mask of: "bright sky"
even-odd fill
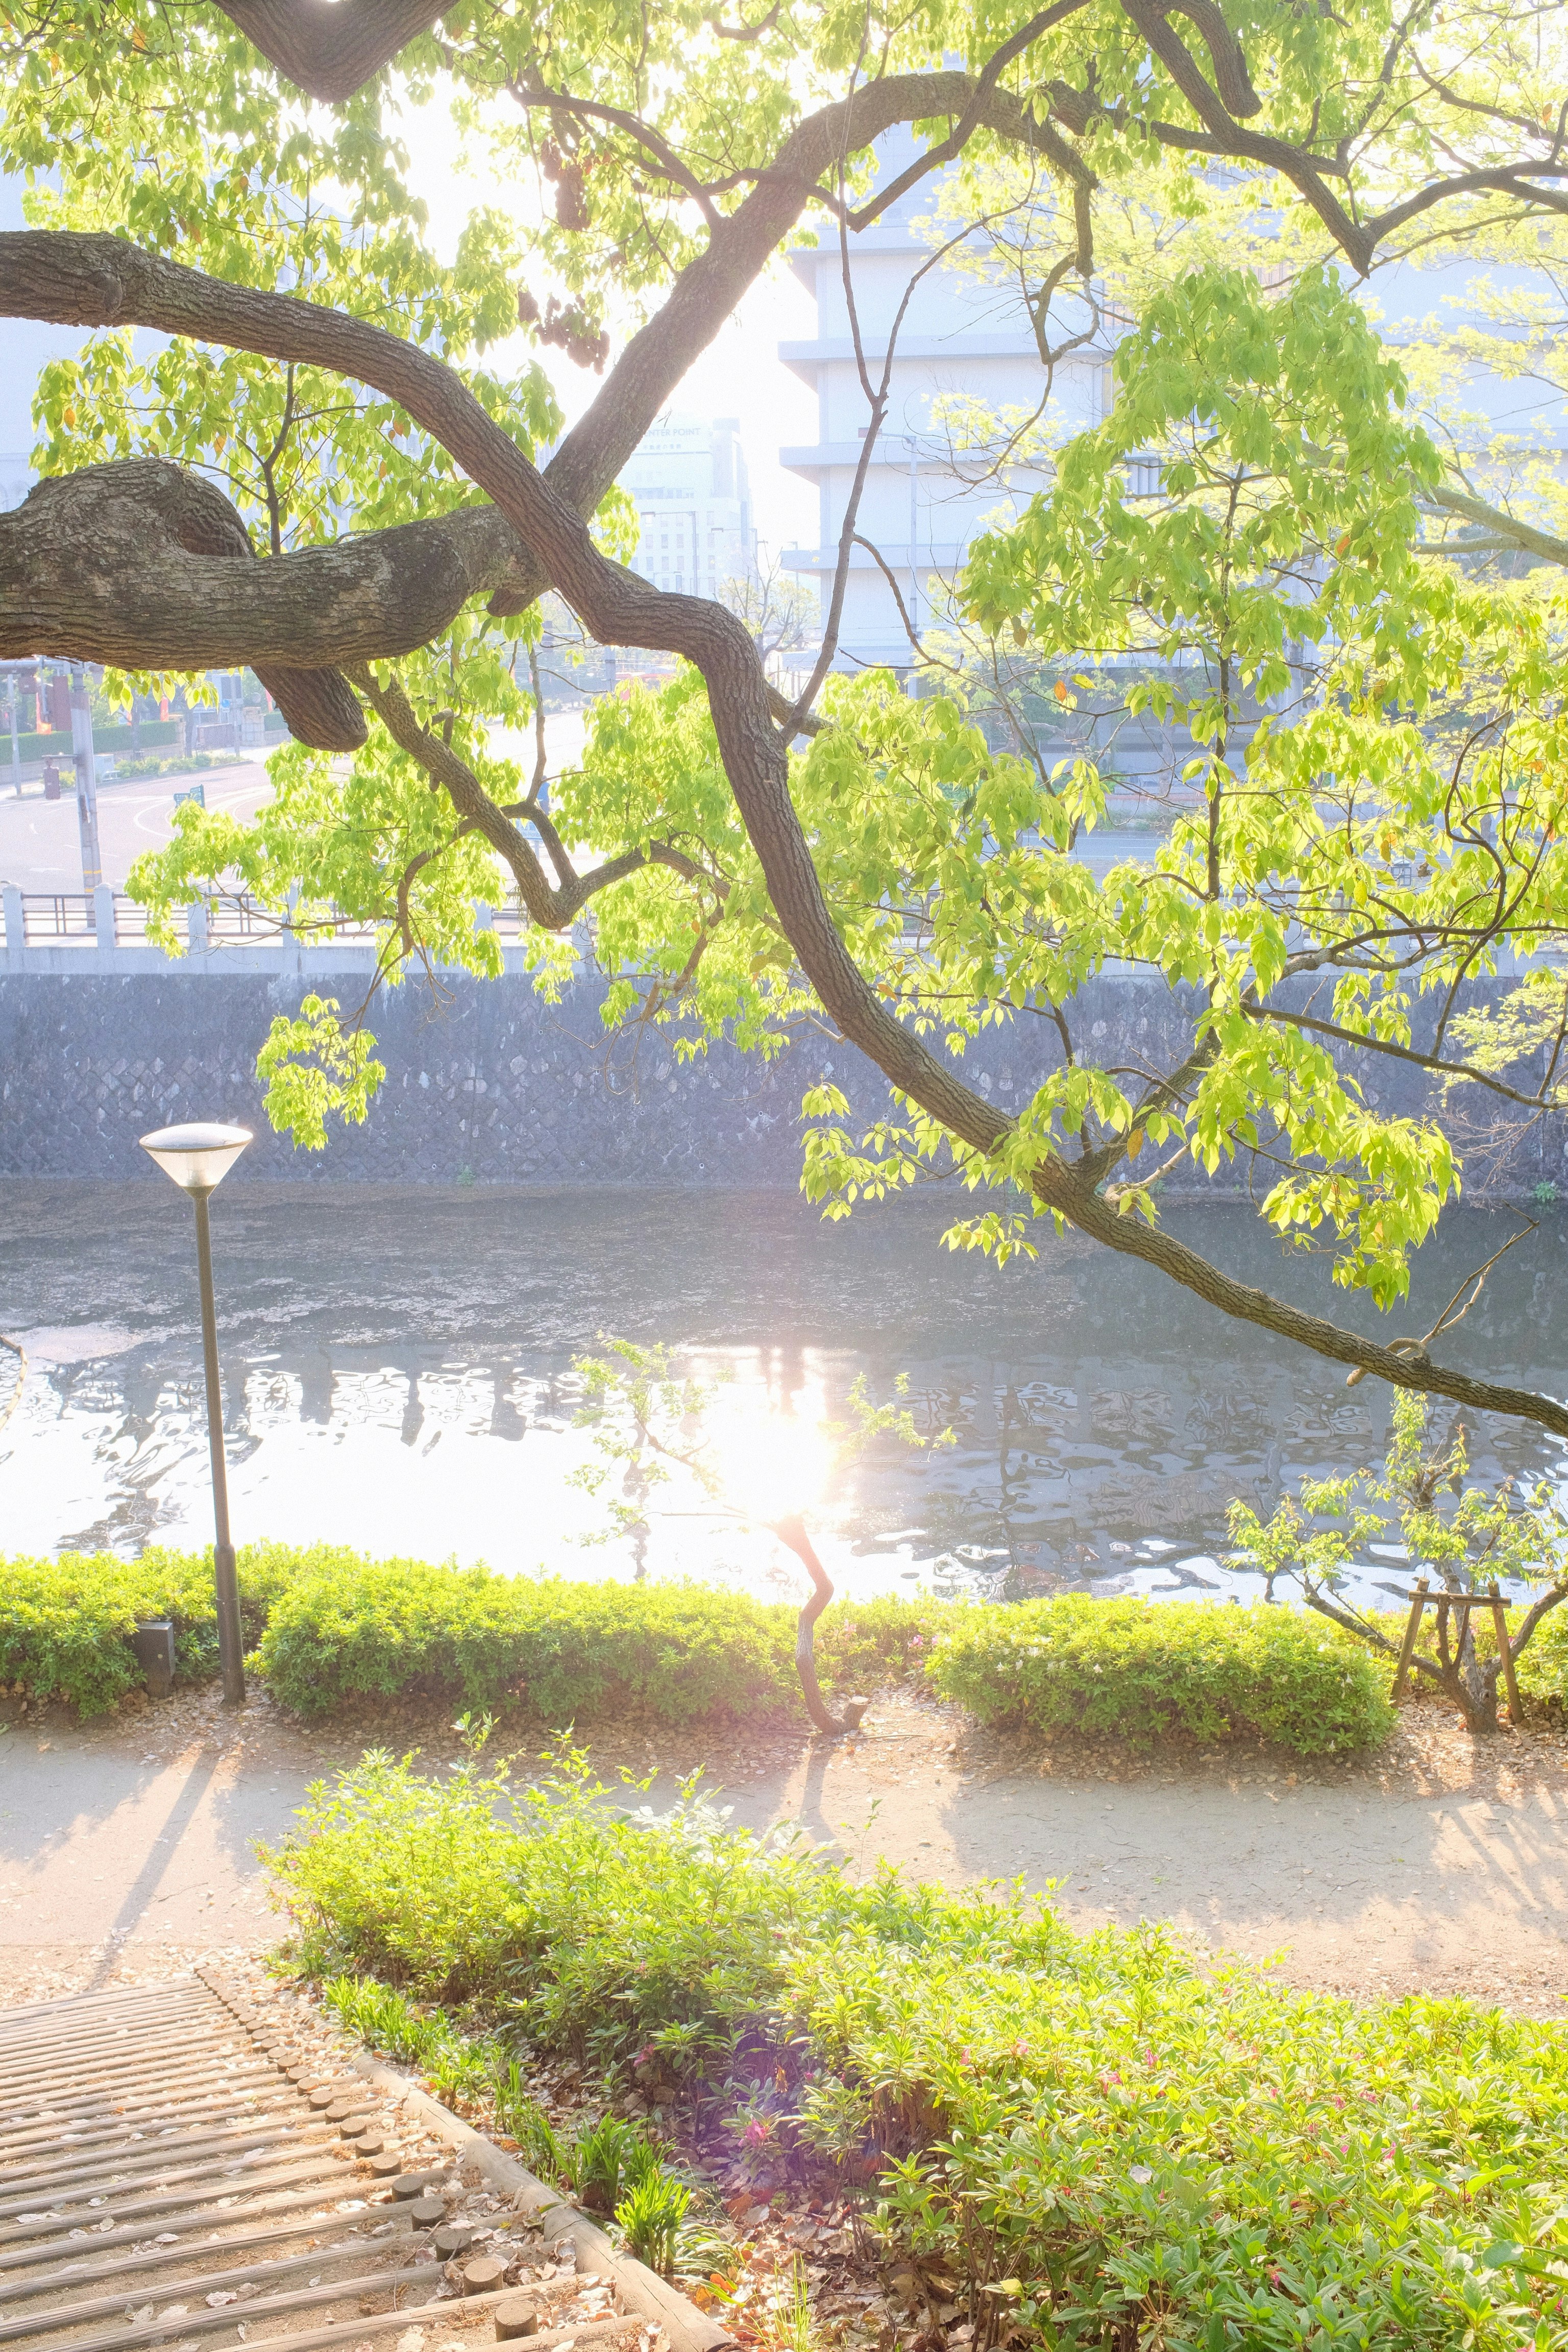
[[[751,293],[706,352],[699,356],[671,404],[699,415],[738,415],[751,481],[757,530],[772,548],[816,541],[818,516],[816,488],[778,465],[780,446],[815,443],[817,436],[816,397],[778,360],[779,341],[807,339],[816,331],[815,304],[793,274],[780,263]],[[504,202],[506,192],[458,173],[454,141],[437,107],[410,115],[405,129],[414,158],[413,184],[428,206],[437,247],[449,256],[469,211],[475,204]],[[5,461],[30,449],[35,437],[29,412],[38,371],[47,358],[74,351],[81,339],[69,330],[15,321],[7,323],[0,368],[0,503],[11,472]],[[488,355],[493,365],[536,356],[550,373],[569,423],[586,407],[602,382],[553,350],[538,350],[520,332],[515,341]],[[20,183],[0,177],[0,230],[23,227]],[[616,336],[616,351],[626,341],[625,323]],[[531,208],[533,190],[519,191]]]
[[[816,332],[816,305],[794,274],[781,261],[757,284],[689,371],[670,405],[701,416],[738,415],[759,534],[774,549],[794,542],[816,544],[819,509],[815,487],[784,471],[777,460],[780,446],[815,443],[817,438],[816,398],[777,358],[780,341],[810,339]],[[510,191],[459,170],[455,139],[434,105],[409,114],[404,127],[412,159],[411,183],[429,208],[432,236],[439,250],[450,255],[469,212],[481,202],[510,210]],[[502,351],[509,357],[537,356],[551,376],[569,424],[590,404],[602,379],[575,366],[560,351],[535,347],[521,334]],[[525,182],[515,192],[516,209],[525,218],[536,214],[536,190]],[[632,323],[612,314],[612,367]]]

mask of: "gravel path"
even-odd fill
[[[901,1701],[878,1703],[860,1738],[822,1748],[794,1735],[733,1739],[633,1733],[594,1741],[595,1762],[608,1780],[619,1764],[657,1775],[651,1801],[668,1802],[679,1777],[701,1765],[747,1824],[790,1817],[866,1867],[879,1857],[953,1885],[1018,1876],[1034,1890],[1053,1885],[1061,1913],[1076,1927],[1164,1918],[1201,1947],[1276,1960],[1287,1979],[1363,1996],[1418,1990],[1467,1994],[1539,2015],[1559,2015],[1568,1996],[1568,1737],[1533,1732],[1473,1744],[1439,1708],[1413,1706],[1386,1747],[1361,1763],[1304,1767],[1254,1753],[1139,1763],[1121,1754],[1029,1749],[979,1732],[948,1711]],[[0,2003],[165,1973],[195,1958],[258,1950],[281,1934],[253,1842],[283,1834],[309,1784],[373,1745],[420,1743],[433,1759],[458,1752],[445,1718],[366,1717],[351,1729],[304,1731],[258,1697],[236,1719],[204,1695],[92,1727],[0,1699]],[[521,1770],[531,1770],[541,1742],[513,1738]]]

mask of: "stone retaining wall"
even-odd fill
[[[148,1129],[186,1118],[220,1118],[253,1127],[258,1139],[246,1164],[254,1176],[338,1181],[795,1186],[800,1165],[799,1101],[806,1086],[831,1075],[868,1121],[892,1108],[881,1081],[856,1052],[807,1030],[770,1066],[723,1045],[683,1065],[667,1030],[609,1042],[598,1022],[599,987],[584,981],[555,1008],[542,1003],[521,972],[489,982],[447,972],[436,988],[414,979],[378,998],[370,1021],[388,1076],[364,1128],[335,1129],[324,1153],[298,1152],[267,1128],[253,1062],[273,1017],[329,980],[183,969],[159,961],[149,973],[0,973],[0,1175],[115,1178],[152,1172],[136,1142]],[[1074,1021],[1103,1064],[1132,1066],[1179,1052],[1188,1031],[1179,1000],[1142,980],[1104,978],[1083,993]],[[1467,1087],[1445,1118],[1479,1121],[1456,1137],[1468,1155],[1467,1191],[1522,1191],[1549,1176],[1568,1189],[1562,1138],[1554,1124],[1524,1132],[1497,1121],[1489,1099]],[[1054,1026],[1026,1015],[971,1050],[965,1074],[1002,1107],[1023,1100],[1058,1057]],[[1420,1069],[1354,1056],[1356,1074],[1381,1107],[1417,1113],[1432,1102]],[[336,983],[346,1011],[359,1000],[354,973]],[[1215,1189],[1239,1189],[1243,1178],[1224,1169]]]

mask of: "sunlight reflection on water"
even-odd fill
[[[996,1271],[936,1247],[952,1207],[918,1201],[826,1228],[789,1194],[444,1192],[406,1188],[247,1186],[237,1178],[215,1211],[233,1521],[237,1538],[349,1542],[373,1554],[485,1559],[506,1572],[697,1578],[794,1599],[805,1581],[790,1553],[679,1479],[656,1497],[639,1538],[584,1543],[604,1515],[570,1479],[589,1455],[571,1360],[605,1329],[679,1345],[685,1370],[732,1376],[734,1402],[756,1412],[837,1413],[858,1372],[884,1397],[900,1370],[921,1432],[955,1431],[956,1444],[924,1456],[886,1441],[860,1461],[817,1512],[818,1547],[842,1591],[1020,1596],[1063,1589],[1251,1598],[1259,1580],[1224,1565],[1226,1506],[1239,1494],[1266,1509],[1300,1479],[1375,1461],[1386,1434],[1387,1395],[1263,1334],[1234,1326],[1142,1268],[1047,1234],[1038,1265]],[[210,1532],[190,1237],[183,1203],[149,1186],[0,1186],[0,1327],[27,1344],[33,1363],[22,1404],[0,1439],[0,1546],[14,1550],[202,1543]],[[1452,1348],[1452,1359],[1562,1393],[1568,1379],[1549,1356],[1562,1247],[1552,1227],[1513,1251]],[[1205,1244],[1254,1278],[1343,1314],[1320,1264],[1287,1265],[1245,1211],[1189,1211]],[[1563,1448],[1531,1425],[1492,1418],[1469,1433],[1478,1476],[1558,1475]],[[1474,1212],[1440,1235],[1426,1286],[1441,1294],[1494,1244],[1494,1220]],[[1392,1542],[1365,1559],[1363,1595],[1388,1606],[1408,1576]],[[1419,1328],[1420,1304],[1400,1309],[1394,1328]]]

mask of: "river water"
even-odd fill
[[[641,1529],[596,1542],[612,1523],[572,1475],[595,1460],[572,1360],[605,1333],[672,1345],[693,1373],[729,1376],[723,1411],[767,1438],[776,1418],[835,1416],[858,1373],[879,1400],[902,1372],[918,1428],[952,1442],[923,1453],[883,1440],[823,1494],[814,1521],[824,1558],[846,1594],[891,1591],[1015,1597],[1063,1589],[1250,1597],[1258,1580],[1224,1563],[1226,1506],[1239,1494],[1268,1508],[1300,1478],[1374,1462],[1387,1433],[1387,1391],[1214,1311],[1154,1274],[1041,1223],[1039,1259],[1000,1269],[939,1246],[956,1206],[942,1189],[826,1225],[789,1192],[462,1190],[249,1183],[237,1171],[212,1207],[235,1538],[332,1539],[377,1554],[485,1560],[505,1572],[701,1578],[784,1599],[805,1589],[799,1567],[765,1530],[679,1475],[649,1496]],[[156,1178],[131,1185],[0,1185],[0,1328],[26,1346],[31,1365],[19,1404],[0,1437],[0,1551],[198,1543],[210,1537],[193,1238],[188,1205]],[[1504,1210],[1456,1213],[1423,1255],[1412,1298],[1389,1318],[1330,1286],[1325,1259],[1285,1255],[1244,1208],[1178,1210],[1169,1223],[1237,1274],[1386,1337],[1426,1329],[1462,1280],[1520,1223]],[[1450,1360],[1562,1396],[1568,1393],[1568,1337],[1559,1337],[1568,1217],[1551,1210],[1494,1270],[1476,1307],[1443,1344]],[[1468,1434],[1478,1476],[1568,1476],[1562,1445],[1531,1424],[1483,1416]],[[1405,1589],[1394,1540],[1368,1550],[1359,1583],[1369,1600]],[[15,1360],[0,1354],[0,1406]]]

